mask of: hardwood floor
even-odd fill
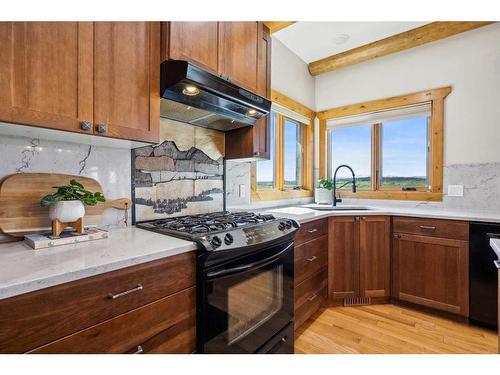
[[[452,321],[417,311],[389,304],[352,307],[336,307],[321,309],[296,331],[295,352],[299,354],[414,354],[420,353],[433,354],[497,353],[498,338],[494,332]]]

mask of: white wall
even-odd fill
[[[309,73],[306,63],[302,60],[278,40],[272,37],[271,66],[271,84],[272,88],[290,97],[300,103],[312,109],[315,109],[315,83],[314,79]]]
[[[452,91],[445,101],[445,165],[500,162],[500,23],[488,26],[436,42],[338,70],[316,77],[316,107],[318,111],[334,107],[451,85]]]

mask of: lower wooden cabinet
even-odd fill
[[[393,297],[398,300],[462,316],[467,317],[469,309],[468,250],[468,242],[462,240],[415,235],[395,233],[393,241]]]
[[[191,351],[192,342],[190,330],[194,325],[195,252],[189,252],[75,281],[5,299],[0,301],[0,353],[21,353],[30,351],[71,352],[127,352],[133,349],[133,345],[142,345],[152,351],[167,350]],[[173,341],[174,333],[182,338],[179,344]],[[120,331],[120,325],[126,329],[127,333]]]
[[[329,225],[329,244],[328,267],[329,271],[328,284],[329,298],[340,303],[346,298],[356,299],[361,297],[378,298],[390,298],[390,218],[385,216],[340,216],[330,218]]]
[[[327,220],[318,220],[304,224],[295,237],[294,262],[294,316],[294,329],[298,328],[322,306],[326,299],[327,295],[327,279],[328,275],[327,268],[328,245],[327,226]]]
[[[313,276],[307,279],[295,287],[294,294],[294,329],[298,328],[318,310],[322,306],[326,299],[327,295],[327,269],[323,268]]]
[[[96,354],[109,353],[192,353],[195,348],[195,305],[196,301],[195,288],[192,287],[101,323],[36,349],[30,353],[73,353],[77,354],[84,353]]]

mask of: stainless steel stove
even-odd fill
[[[297,221],[251,212],[218,212],[214,213],[162,219],[138,223],[137,227],[196,242],[198,246],[197,265],[197,353],[293,353],[293,238],[299,227]]]

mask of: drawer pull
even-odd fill
[[[312,262],[317,259],[317,256],[313,256],[310,258],[306,258],[306,259],[308,262]]]
[[[312,301],[317,298],[317,294],[315,292],[314,294],[309,297],[308,296],[308,301]]]
[[[132,354],[143,354],[144,352],[143,347],[140,345],[138,345],[136,351],[131,353]]]
[[[126,291],[115,294],[111,293],[108,294],[108,298],[114,300],[121,297],[125,296],[129,294],[143,290],[143,286],[142,284],[138,284],[136,287]]]
[[[319,230],[315,228],[314,229],[310,229],[306,231],[311,234],[316,232]]]
[[[420,225],[419,228],[423,230],[428,230],[432,231],[436,230],[436,227],[434,226],[430,226]]]

